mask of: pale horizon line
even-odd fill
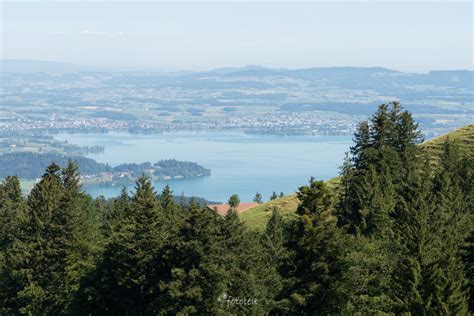
[[[167,73],[188,72],[205,72],[223,69],[233,69],[258,68],[272,70],[293,70],[316,69],[345,68],[359,68],[364,69],[375,68],[379,68],[402,73],[425,74],[436,71],[463,71],[474,72],[474,68],[436,68],[425,70],[418,70],[414,69],[410,70],[401,70],[387,66],[379,65],[366,65],[362,66],[358,65],[327,65],[323,66],[319,65],[313,65],[293,67],[289,66],[279,65],[249,64],[206,67],[195,68],[177,67],[143,66],[106,65],[90,64],[84,64],[65,61],[52,60],[32,59],[0,58],[0,62],[24,62],[61,64],[65,66],[69,66],[89,68],[94,68],[98,71],[117,72],[163,72]]]

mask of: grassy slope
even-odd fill
[[[251,229],[262,230],[271,216],[272,211],[271,211],[274,207],[279,211],[282,216],[287,217],[295,217],[296,213],[295,212],[298,206],[298,200],[296,194],[290,195],[267,202],[253,208],[247,210],[240,215],[241,220]]]
[[[272,207],[276,207],[284,217],[294,217],[296,216],[295,212],[298,206],[298,200],[296,194],[292,194],[272,201],[267,202],[246,211],[240,215],[241,220],[245,223],[248,228],[255,230],[263,230],[271,214]],[[430,154],[432,160],[435,161],[441,152],[443,143],[447,137],[459,144],[461,151],[466,155],[470,155],[474,156],[474,124],[471,124],[453,131],[449,133],[430,140],[420,145],[424,148],[427,149]],[[330,185],[335,186],[337,185],[339,178],[337,177],[327,181]]]
[[[267,222],[271,216],[273,208],[276,208],[284,218],[297,217],[295,212],[298,206],[299,202],[296,194],[292,194],[284,197],[273,200],[262,204],[253,208],[249,209],[241,214],[240,215],[241,220],[245,223],[248,228],[255,230],[263,230],[265,227]],[[327,181],[330,186],[335,187],[339,181],[339,177],[335,177]]]
[[[421,147],[425,149],[429,153],[431,160],[436,162],[442,151],[444,141],[448,138],[453,141],[457,143],[463,155],[468,156],[474,156],[474,124],[470,124],[438,137],[430,140],[422,144]]]

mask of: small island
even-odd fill
[[[126,163],[113,167],[108,164],[100,163],[93,159],[81,156],[71,156],[55,153],[14,152],[0,155],[0,179],[9,175],[16,176],[21,179],[30,180],[34,180],[40,178],[43,174],[46,167],[53,162],[61,166],[67,165],[68,160],[75,160],[78,164],[81,171],[81,178],[82,184],[86,186],[95,185],[125,185],[133,183],[139,176],[145,175],[154,180],[165,180],[191,178],[207,176],[211,175],[211,170],[204,167],[194,162],[186,161],[180,161],[173,159],[161,160],[155,163],[148,162],[140,163]]]

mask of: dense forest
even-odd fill
[[[68,156],[57,153],[45,153],[17,152],[0,155],[0,177],[5,177],[9,175],[14,175],[21,179],[33,179],[40,178],[44,173],[45,168],[53,161],[60,166],[66,166],[69,160],[75,160],[80,167],[82,175],[96,175],[103,172],[114,173],[122,173],[126,172],[131,173],[134,177],[138,177],[145,172],[159,178],[180,176],[186,178],[204,175],[209,175],[211,171],[194,162],[184,161],[179,161],[174,159],[162,160],[156,163],[144,162],[146,163],[129,163],[123,164],[113,167],[107,164],[100,163],[90,158],[79,156]]]
[[[55,164],[49,165],[41,179],[26,197],[22,195],[17,177],[6,177],[0,188],[0,314],[61,315],[266,315],[469,315],[473,310],[473,259],[474,159],[463,155],[454,141],[446,140],[439,158],[434,163],[420,144],[422,136],[410,113],[403,110],[397,102],[380,106],[369,120],[360,123],[354,136],[354,142],[341,169],[339,185],[334,187],[313,178],[298,190],[297,216],[286,219],[274,209],[264,231],[258,232],[248,229],[232,207],[223,218],[212,210],[193,203],[186,205],[176,204],[168,187],[156,194],[150,180],[143,176],[138,179],[133,193],[124,191],[113,200],[93,199],[80,190],[78,165],[72,161],[62,168]]]

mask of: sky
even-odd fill
[[[399,70],[420,72],[439,69],[473,69],[473,2],[435,1],[330,1],[227,1],[157,1],[151,2],[113,1],[4,1],[0,0],[1,18],[1,35],[0,50],[2,59],[21,59],[55,61],[94,66],[141,69],[180,70],[198,70],[222,67],[253,65],[292,68],[347,66],[379,66]]]

